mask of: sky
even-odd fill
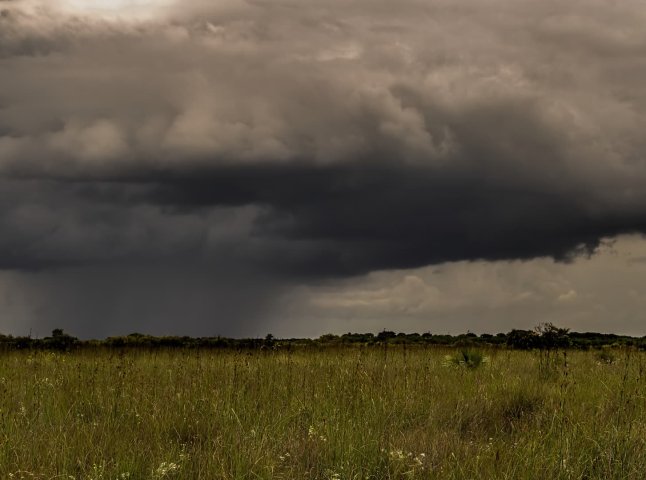
[[[550,322],[575,330],[646,335],[646,135],[646,11],[641,0],[398,0],[218,0],[0,0],[0,332],[44,336],[57,327],[84,338],[132,333],[286,337],[383,330],[442,333],[493,333]]]

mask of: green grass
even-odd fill
[[[484,352],[490,361],[474,369],[445,367],[444,357],[457,351],[445,349],[355,349],[284,352],[241,352],[172,351],[117,353],[107,351],[58,354],[43,352],[16,352],[0,354],[0,478],[99,480],[176,478],[183,479],[275,478],[280,479],[643,479],[646,471],[646,354],[627,350],[615,351],[613,363],[601,361],[593,352],[554,353],[547,359],[537,353],[499,350]]]

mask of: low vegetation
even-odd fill
[[[379,347],[359,346],[328,348],[233,350],[177,349],[73,349],[67,352],[28,349],[4,351],[0,356],[0,478],[90,480],[151,479],[536,479],[643,479],[646,465],[646,354],[633,347],[617,347],[601,351],[482,348],[462,352],[459,348],[386,344]],[[446,368],[446,356],[476,365],[470,368]]]
[[[101,340],[81,340],[59,329],[53,330],[52,335],[42,338],[35,338],[22,336],[0,335],[0,350],[40,349],[47,350],[111,349],[172,348],[201,349],[259,349],[324,348],[328,347],[400,345],[405,346],[438,346],[463,348],[480,347],[500,347],[527,350],[537,349],[548,350],[559,348],[587,349],[594,348],[628,346],[646,350],[646,337],[634,337],[622,335],[590,332],[581,333],[558,327],[550,323],[545,323],[531,330],[512,330],[506,333],[476,335],[470,332],[458,335],[419,333],[397,333],[385,330],[377,334],[369,333],[349,333],[341,335],[325,334],[317,339],[303,338],[291,338],[277,339],[269,333],[265,338],[230,338],[219,336],[209,337],[169,336],[159,337],[135,333],[129,335],[111,337]]]
[[[472,369],[477,368],[484,364],[489,362],[489,357],[485,356],[481,351],[466,349],[462,349],[454,354],[446,355],[444,364],[447,366]]]

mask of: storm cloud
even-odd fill
[[[62,269],[145,271],[187,269],[216,286],[235,276],[257,296],[279,287],[466,260],[526,260],[547,256],[562,262],[593,253],[605,237],[646,232],[646,117],[646,35],[643,28],[646,15],[641,2],[504,0],[369,1],[242,1],[204,2],[199,0],[142,2],[2,0],[0,12],[0,269],[53,275]]]

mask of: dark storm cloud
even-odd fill
[[[45,270],[51,266],[194,261],[236,268],[293,278],[354,275],[380,269],[412,267],[463,259],[527,259],[544,255],[563,260],[578,252],[592,252],[602,237],[646,230],[644,114],[646,66],[643,9],[638,2],[573,4],[547,1],[427,2],[315,2],[306,7],[292,2],[168,2],[131,16],[104,9],[81,9],[76,2],[2,1],[0,44],[0,170],[4,180],[0,187],[0,267]]]
[[[584,192],[539,188],[522,178],[487,178],[468,172],[450,172],[418,166],[404,167],[372,162],[318,167],[278,166],[256,166],[220,169],[217,173],[190,178],[162,181],[153,189],[151,201],[188,210],[215,205],[236,205],[251,203],[267,207],[254,223],[253,235],[283,241],[283,247],[258,260],[278,271],[291,271],[306,275],[351,275],[380,269],[405,268],[456,260],[528,258],[550,255],[562,261],[577,253],[591,253],[603,237],[631,231],[642,231],[645,225],[643,212],[617,212],[591,208],[596,200]]]

